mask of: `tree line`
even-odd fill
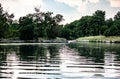
[[[98,10],[94,12],[92,16],[84,16],[80,19],[72,22],[70,24],[66,24],[64,28],[63,29],[63,33],[62,31],[63,35],[62,33],[63,37],[64,37],[68,39],[75,39],[80,37],[89,36],[95,36],[99,35],[110,36],[120,36],[120,11],[118,12],[117,13],[114,17],[115,18],[105,19],[105,13],[106,15],[105,11],[99,10]]]
[[[14,16],[14,14],[9,14],[8,12],[4,11],[2,6],[0,3],[0,39],[6,39],[10,38],[25,40],[38,40],[38,38],[53,39],[54,39],[59,36],[59,32],[62,27],[60,24],[60,23],[63,19],[63,16],[60,14],[53,15],[53,12],[41,12],[39,8],[34,8],[35,12],[36,13],[30,13],[25,16],[21,17],[17,20],[13,20]]]
[[[71,39],[75,39],[80,37],[89,36],[103,35],[108,36],[119,36],[120,34],[120,12],[119,12],[115,15],[113,19],[111,18],[106,20],[105,17],[105,11],[99,10],[95,11],[92,16],[84,16],[78,20],[77,20],[65,25],[61,25],[61,21],[63,21],[64,20],[62,15],[60,14],[53,15],[53,12],[41,12],[40,9],[36,8],[34,8],[35,12],[34,13],[30,13],[26,15],[21,17],[17,20],[13,20],[14,16],[14,14],[9,14],[8,12],[4,11],[2,6],[0,3],[0,39],[8,39],[12,38],[13,39],[30,40],[38,40],[39,38],[54,39],[57,37],[60,37],[65,38],[71,40]]]

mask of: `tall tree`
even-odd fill
[[[114,20],[120,20],[120,12],[119,10],[115,16],[114,15]]]
[[[23,40],[33,40],[34,38],[34,26],[33,19],[30,17],[28,16],[24,16],[26,17],[22,17],[19,19],[20,31],[20,39]]]
[[[12,18],[15,16],[12,14],[8,14],[8,12],[3,10],[3,8],[1,4],[0,5],[0,38],[6,38],[8,34],[10,24],[12,23]]]
[[[95,13],[93,15],[93,21],[94,19],[93,23],[95,23],[96,29],[96,34],[94,35],[101,35],[101,28],[105,23],[105,11],[99,10],[95,11]]]
[[[49,16],[46,16],[50,19],[49,20],[47,23],[48,27],[47,28],[47,34],[48,38],[53,39],[57,37],[58,35],[59,37],[58,33],[59,35],[58,31],[59,33],[59,28],[58,30],[60,22],[63,20],[63,16],[59,14],[55,15],[57,16],[50,17],[52,16],[48,13],[46,14]]]
[[[36,12],[32,14],[29,14],[25,16],[20,18],[19,21],[19,25],[21,26],[20,33],[20,38],[24,40],[27,40],[38,39],[39,37],[42,38],[40,37],[44,38],[44,37],[46,38],[53,39],[57,37],[58,35],[58,27],[60,23],[63,19],[63,16],[59,14],[58,14],[54,16],[53,17],[53,13],[51,12],[42,12],[37,8],[35,8],[35,10]]]

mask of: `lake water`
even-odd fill
[[[4,44],[0,44],[0,79],[120,79],[120,44],[113,44],[93,43],[79,43],[61,44],[52,44],[28,43],[17,43],[19,44],[14,43],[10,43]]]

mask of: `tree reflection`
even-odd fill
[[[49,46],[48,47],[49,59],[50,60],[49,63],[54,64],[59,64],[60,62],[61,61],[56,61],[56,59],[59,59],[59,45],[51,45]]]
[[[58,54],[59,47],[56,45],[50,45],[52,46],[48,46],[48,49],[50,53],[50,58],[54,58],[58,56],[59,52]]]
[[[21,45],[20,48],[20,54],[21,60],[34,61],[35,60],[44,59],[48,59],[49,58],[50,59],[56,57],[58,54],[58,50],[59,50],[58,46],[54,45],[55,46],[51,45],[46,46],[48,45]]]
[[[109,44],[107,45],[108,44],[104,45],[103,46],[105,52],[110,52],[115,55],[116,55],[116,60],[119,61],[120,61],[120,45],[118,44]]]
[[[36,57],[34,57],[35,53],[37,50],[37,46],[29,45],[21,45],[20,48],[19,52],[20,50],[20,56],[21,60],[31,61],[36,59]]]
[[[38,45],[40,46],[37,46],[35,54],[37,59],[46,58],[47,47],[43,45]]]
[[[4,45],[6,46],[2,45],[4,46],[0,45],[0,60],[2,61],[6,61],[7,57],[7,53],[8,54],[14,51],[14,53],[15,51],[17,55],[19,51],[19,46],[7,45],[9,46]]]
[[[2,61],[5,61],[6,60],[6,53],[4,53],[5,52],[5,48],[3,46],[0,46],[0,62]],[[1,63],[0,63],[1,64]]]
[[[76,79],[76,74],[80,77],[81,75],[86,77],[86,76],[88,73],[90,77],[94,75],[95,76],[102,76],[107,77],[112,74],[113,74],[113,77],[117,77],[119,75],[120,53],[120,45],[118,44],[111,44],[93,43],[71,43],[66,45],[52,44],[47,44],[25,45],[1,45],[0,48],[0,74],[1,72],[0,77],[5,77],[15,79],[15,77],[17,78],[22,75],[24,75],[21,79],[26,77],[27,74],[32,75],[33,75],[31,79],[34,78],[34,75],[38,76],[41,78],[42,77],[38,75],[40,74],[50,76],[52,75],[59,74],[60,76],[66,74],[66,78],[70,75],[71,76],[75,76]]]
[[[89,59],[93,59],[91,60],[94,61],[96,63],[102,63],[106,60],[104,59],[105,57],[105,53],[108,52],[114,54],[112,55],[116,55],[116,60],[120,60],[120,45],[118,44],[111,44],[97,43],[72,43],[68,45],[70,48],[74,49],[79,52],[80,57],[81,56],[84,56]]]
[[[84,44],[80,43],[72,43],[68,46],[71,48],[73,48],[78,51],[80,56],[84,56],[89,59],[90,59],[95,62],[98,63],[103,63],[104,61],[104,51],[100,44],[88,44],[82,43]]]

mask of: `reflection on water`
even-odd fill
[[[120,79],[120,45],[118,44],[110,44],[92,43],[73,43],[69,44],[18,44],[20,45],[12,44],[1,44],[0,47],[0,79]]]

